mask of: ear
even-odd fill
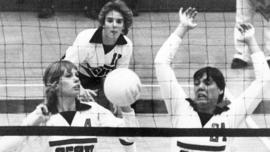
[[[60,87],[59,83],[55,83],[54,85],[56,90],[58,91]]]
[[[220,93],[220,95],[224,93],[224,90],[220,90],[219,95]]]

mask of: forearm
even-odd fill
[[[133,109],[132,108],[127,111],[123,110],[123,108],[121,108],[123,117],[123,122],[124,120],[125,127],[139,127],[139,124],[135,115],[135,113]]]
[[[183,24],[180,23],[175,30],[174,33],[176,35],[180,38],[183,39],[185,35],[188,30],[188,27],[183,25]]]
[[[157,79],[160,86],[161,92],[162,97],[165,101],[166,106],[169,114],[174,114],[177,102],[178,99],[182,97],[186,97],[186,96],[183,90],[180,85],[179,85],[175,75],[174,71],[171,66],[172,61],[175,55],[180,48],[182,40],[179,36],[181,33],[181,27],[176,29],[174,33],[170,36],[162,46],[157,54],[156,58],[155,59],[155,67]]]
[[[255,38],[256,37],[252,37],[247,44],[249,48],[251,54],[258,52],[262,52],[261,51],[260,47],[259,47],[257,42]]]
[[[19,147],[23,145],[23,144],[26,140],[27,137],[25,136],[5,136],[1,138],[0,141],[0,150],[1,152],[5,152],[16,151]]]
[[[270,70],[268,65],[266,61],[264,53],[261,51],[258,51],[254,52],[251,56],[251,58],[253,62],[254,71],[256,79],[256,80],[260,81],[264,83],[268,82],[270,79]]]
[[[155,58],[155,65],[156,67],[162,64],[170,65],[175,55],[180,48],[182,41],[182,39],[178,36],[179,32],[177,29],[175,32],[171,34],[169,38],[164,42],[162,46],[159,50]]]
[[[133,111],[127,110],[131,112],[122,112],[123,116],[123,120],[124,120],[125,127],[139,127],[139,124],[136,118],[134,110],[133,109],[131,110]],[[136,152],[136,147],[135,138],[133,137],[123,137],[125,138],[120,138],[119,140],[120,142],[123,146],[126,152]]]

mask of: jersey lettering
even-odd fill
[[[114,53],[113,56],[113,58],[110,65],[115,65],[116,66],[117,65],[117,61],[123,56],[120,54]]]
[[[219,142],[219,137],[217,136],[211,136],[210,139],[211,142]],[[217,123],[213,123],[212,126],[212,128],[219,128],[219,124]],[[222,141],[227,141],[227,139],[224,135],[222,138]],[[225,128],[225,123],[221,123],[221,128]]]
[[[61,147],[57,147],[55,150],[55,152],[93,152],[94,146],[95,145],[89,145],[87,146],[73,146]]]
[[[90,67],[92,66],[88,64],[90,63],[84,63],[80,64],[80,66],[79,71],[83,70],[86,72],[80,72],[83,73],[87,72],[85,73],[87,73],[88,77],[104,77],[111,71],[115,69],[118,61],[122,56],[123,55],[115,53],[114,52],[113,57],[110,64],[109,65],[105,64],[103,65],[105,66],[94,67]]]
[[[218,136],[211,136],[210,139],[211,142],[218,142]],[[219,124],[215,123],[213,123],[212,126],[212,128],[219,128]]]
[[[89,118],[88,117],[85,121],[85,122],[84,126],[87,127],[91,127],[91,119]]]

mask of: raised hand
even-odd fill
[[[46,122],[49,119],[50,115],[50,114],[46,105],[45,104],[42,104],[38,105],[34,111],[28,115],[26,119],[24,120],[22,125],[31,126],[37,126],[41,124]]]
[[[198,24],[194,23],[194,19],[196,16],[198,12],[197,12],[195,8],[190,7],[183,12],[183,8],[180,8],[179,13],[179,15],[180,25],[187,28],[187,30],[195,28],[197,25]]]
[[[237,40],[248,44],[249,45],[254,38],[255,32],[255,30],[253,26],[251,25],[253,24],[247,23],[243,24],[237,24],[236,27],[239,31],[241,34],[239,38]]]
[[[99,90],[84,89],[81,85],[80,90],[79,99],[84,102],[86,102],[95,101],[94,97],[97,96],[97,91]]]

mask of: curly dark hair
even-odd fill
[[[126,3],[121,0],[114,0],[107,2],[102,8],[100,11],[98,18],[98,19],[100,26],[103,26],[105,23],[105,18],[108,13],[113,10],[117,11],[117,12],[121,13],[124,19],[124,25],[123,34],[126,35],[128,34],[128,31],[131,26],[133,22],[133,16],[132,12],[126,4]]]

